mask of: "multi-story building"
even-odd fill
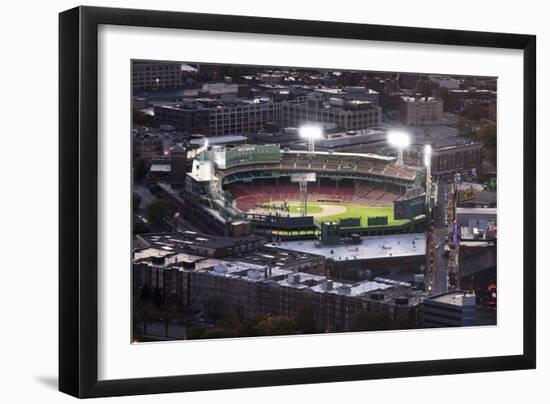
[[[184,183],[187,171],[187,150],[180,145],[176,145],[170,148],[169,152],[171,164],[171,181],[175,183]]]
[[[460,79],[453,78],[441,76],[429,76],[429,80],[433,82],[437,83],[440,88],[445,88],[449,90],[459,89],[463,81]]]
[[[164,63],[154,62],[143,62],[137,61],[132,63],[132,86],[135,91],[157,89],[177,88],[182,86],[182,63],[172,63],[168,62]]]
[[[400,114],[401,122],[406,125],[427,125],[440,124],[443,116],[443,102],[441,99],[433,97],[423,97],[419,98],[409,97],[401,97]]]
[[[372,89],[369,89],[365,87],[357,86],[349,86],[344,88],[344,99],[352,101],[354,100],[359,101],[368,101],[377,106],[379,105],[379,101],[380,93]]]
[[[209,128],[210,109],[204,106],[200,103],[190,102],[184,103],[160,105],[154,105],[154,118],[157,124],[166,124],[171,125],[180,130],[189,133],[208,134]]]
[[[285,75],[280,73],[273,73],[269,74],[267,73],[263,73],[265,74],[260,74],[260,79],[261,83],[267,84],[274,85],[282,83],[285,77]]]
[[[145,234],[136,236],[137,243],[145,248],[154,248],[162,250],[166,250],[167,245],[172,247],[167,251],[180,252],[215,258],[229,256],[240,253],[244,253],[255,250],[262,246],[267,241],[261,237],[253,235],[237,237],[228,237],[216,236],[188,231],[173,233],[159,233]]]
[[[483,160],[483,143],[469,143],[471,144],[446,146],[432,149],[431,168],[433,176],[440,176],[453,175],[456,171],[475,170],[480,171]]]
[[[310,122],[334,123],[337,127],[347,130],[356,130],[381,126],[381,118],[382,112],[381,108],[368,101],[358,100],[335,100],[325,101],[323,95],[314,93],[310,95],[305,103],[299,103],[287,102],[282,104],[282,126],[296,126]]]
[[[445,327],[474,326],[476,323],[476,297],[474,293],[463,291],[452,291],[424,299],[423,304],[423,326],[427,328],[434,327]]]
[[[244,318],[261,314],[284,315],[295,318],[307,311],[311,313],[317,329],[325,331],[348,331],[359,314],[364,313],[384,314],[389,320],[406,320],[411,327],[418,326],[420,321],[420,307],[422,292],[381,282],[365,281],[353,284],[340,283],[323,276],[292,270],[283,265],[261,264],[242,261],[241,257],[221,260],[194,256],[176,252],[152,254],[152,248],[134,252],[133,281],[134,297],[138,300],[145,295],[156,297],[158,305],[168,302],[197,311],[210,312],[213,304],[219,305],[218,310],[235,310]]]
[[[491,90],[485,89],[470,88],[468,89],[456,89],[449,91],[448,98],[448,103],[447,110],[452,111],[459,109],[469,113],[476,112],[480,118],[487,118],[490,104],[492,99],[496,99],[496,92]]]
[[[155,248],[146,248],[134,252],[134,258],[132,278],[133,290],[133,296],[136,301],[148,297],[154,297],[156,292],[157,298],[157,304],[171,303],[181,307],[188,303],[185,297],[184,291],[186,278],[183,271],[184,269],[195,268],[196,263],[206,258],[200,256],[192,255],[180,252],[176,253]]]
[[[219,105],[210,109],[209,122],[209,134],[212,136],[217,136],[235,134],[245,134],[259,131],[265,127],[268,123],[279,122],[281,118],[281,103],[274,102],[270,99],[255,99]]]
[[[206,134],[213,136],[236,135],[255,133],[265,128],[269,125],[297,126],[310,122],[318,122],[327,123],[346,130],[356,130],[381,126],[381,108],[377,105],[379,93],[361,88],[352,88],[339,98],[334,97],[326,100],[325,95],[317,92],[309,95],[306,99],[299,97],[291,101],[284,100],[275,101],[270,97],[243,99],[236,98],[223,100],[215,99],[203,99],[192,101],[154,106],[154,119],[159,124],[169,124],[184,132]]]
[[[418,80],[424,76],[417,74],[410,74],[402,73],[398,75],[398,79],[399,85],[401,89],[414,89],[416,86]]]
[[[246,100],[234,99],[222,101],[213,99],[196,102],[191,101],[184,103],[160,105],[154,106],[155,121],[158,123],[169,124],[188,133],[206,134],[211,136],[238,135],[256,132],[264,128],[268,123],[279,122],[281,113],[281,103],[275,102],[268,98],[263,99],[254,99]]]
[[[153,159],[153,157],[161,156],[163,155],[164,145],[163,137],[158,133],[154,133],[142,132],[135,130],[133,134],[132,145],[133,143],[133,154],[135,158]]]

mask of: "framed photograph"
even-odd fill
[[[60,87],[60,261],[59,390],[79,398],[495,371],[536,368],[535,218],[535,36],[526,35],[158,11],[80,7],[60,13],[59,73]]]

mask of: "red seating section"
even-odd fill
[[[337,201],[345,203],[351,203],[362,206],[375,206],[379,207],[388,206],[393,206],[393,202],[401,197],[400,195],[382,190],[368,185],[362,185],[338,187],[333,186],[319,185],[313,183],[308,186],[308,201]],[[274,201],[299,201],[300,197],[300,192],[298,184],[271,185],[259,184],[248,185],[244,184],[233,184],[229,186],[228,190],[236,202],[238,208],[243,211],[248,211],[254,208],[256,204]]]

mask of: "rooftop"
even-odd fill
[[[354,157],[369,158],[386,162],[391,162],[396,160],[396,158],[391,156],[387,156],[374,154],[370,153],[353,153],[337,152],[315,151],[314,154],[321,156],[331,156],[350,157]],[[306,151],[300,150],[287,150],[281,149],[281,153],[286,154],[299,154],[308,155],[312,153]]]
[[[413,305],[420,303],[424,295],[421,291],[414,290],[406,285],[382,279],[368,280],[355,283],[338,282],[326,277],[303,272],[297,272],[277,266],[270,266],[246,261],[236,256],[228,258],[207,258],[180,253],[169,252],[155,248],[146,248],[135,252],[135,257],[140,257],[140,259],[154,261],[156,257],[165,256],[163,265],[168,266],[176,265],[183,271],[189,271],[206,274],[216,277],[236,279],[252,283],[267,283],[274,286],[302,290],[307,290],[313,293],[323,293],[349,297],[370,298],[386,303],[395,303],[399,297],[402,301],[398,304]],[[193,266],[185,266],[184,263],[191,263]],[[376,299],[372,293],[377,293]]]
[[[451,305],[461,306],[468,305],[475,305],[475,293],[468,292],[462,291],[453,291],[430,297],[428,300],[434,301]]]
[[[442,100],[438,98],[434,97],[421,97],[419,98],[411,97],[404,96],[400,98],[405,102],[416,103],[421,103],[425,102],[427,103],[436,102],[442,102]]]
[[[274,266],[284,267],[285,265],[292,264],[302,261],[307,261],[314,257],[319,257],[318,255],[299,251],[286,250],[279,248],[264,248],[252,251],[239,253],[235,255],[240,260],[253,263],[262,264],[269,262]]]
[[[164,249],[154,248],[145,248],[141,249],[135,250],[133,255],[134,261],[138,261],[155,257],[164,257],[167,264],[172,264],[178,262],[183,262],[192,263],[203,259],[203,257],[184,253],[173,253],[172,251],[168,251]]]
[[[248,139],[246,136],[238,135],[227,135],[225,136],[203,137],[195,139],[192,139],[189,143],[196,146],[203,146],[205,141],[208,140],[208,144],[211,145],[227,143],[238,142],[244,142]]]
[[[256,236],[226,237],[208,235],[190,231],[183,231],[175,233],[154,233],[144,234],[137,236],[142,242],[142,246],[147,247],[161,249],[168,251],[182,251],[193,247],[210,248],[227,248],[240,244],[257,242],[263,238]]]
[[[417,233],[413,234],[405,234],[385,236],[361,237],[362,244],[323,245],[315,240],[291,241],[267,244],[267,246],[272,246],[291,250],[320,255],[337,260],[360,260],[375,259],[395,257],[408,257],[425,255],[426,247],[426,237],[424,233]]]
[[[239,278],[248,282],[272,282],[282,287],[286,287],[296,289],[309,289],[316,293],[326,293],[356,297],[362,296],[374,291],[384,290],[394,288],[393,285],[372,281],[364,281],[353,284],[335,282],[323,276],[302,272],[294,272],[290,270],[274,267],[269,270],[266,266],[257,265],[240,261],[219,260],[209,259],[197,263],[195,270],[206,272],[214,276],[220,277]]]

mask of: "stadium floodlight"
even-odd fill
[[[407,132],[400,130],[392,130],[388,132],[388,140],[389,144],[395,147],[405,149],[403,148],[407,148],[410,144],[410,136]]]
[[[432,147],[429,143],[424,146],[424,164],[426,167],[426,203],[429,209],[431,208],[430,204],[431,184],[432,184],[431,179],[431,167]]]
[[[321,126],[317,125],[307,124],[309,125],[304,125],[299,128],[299,133],[301,137],[307,139],[308,143],[308,148],[309,152],[314,153],[314,144],[315,140],[322,138],[323,133]]]
[[[424,147],[424,164],[426,167],[430,167],[431,166],[431,162],[432,148],[430,144],[426,144]]]
[[[411,141],[410,136],[407,132],[400,130],[392,130],[388,132],[387,140],[390,145],[398,149],[399,155],[398,164],[402,166],[403,164],[403,151],[409,146]]]

